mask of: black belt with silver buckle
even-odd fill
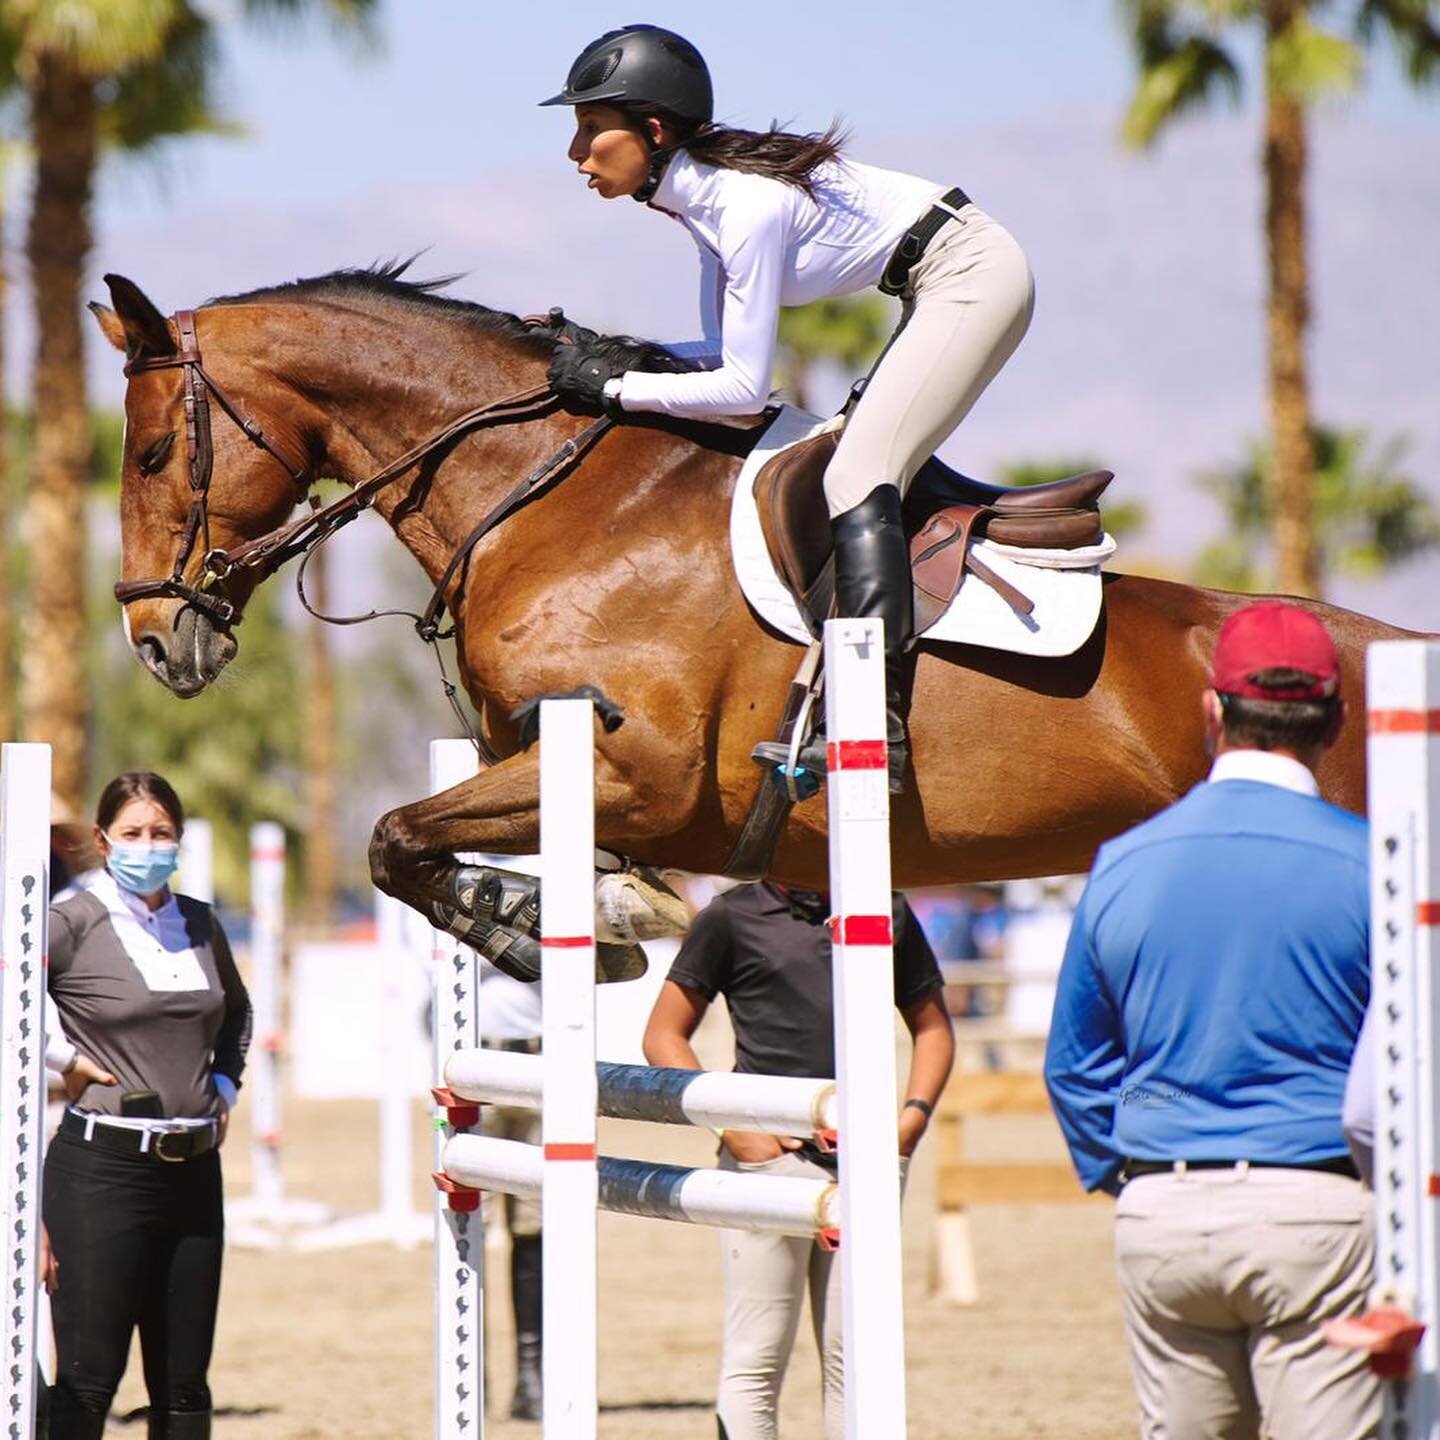
[[[92,1124],[90,1118],[74,1111],[65,1111],[58,1128],[59,1133],[106,1150],[163,1163],[179,1163],[199,1156],[216,1147],[218,1136],[218,1124],[214,1123],[174,1131],[148,1130],[107,1124],[97,1118]]]
[[[1243,1164],[1253,1169],[1290,1169],[1335,1174],[1359,1180],[1359,1171],[1349,1156],[1338,1156],[1314,1162],[1268,1161],[1225,1159],[1213,1159],[1158,1161],[1127,1159],[1123,1164],[1119,1177],[1122,1185],[1140,1176],[1175,1172],[1181,1165],[1187,1170],[1233,1169]]]
[[[954,218],[953,213],[972,203],[963,190],[954,186],[929,207],[901,238],[887,263],[878,285],[880,292],[891,295],[900,295],[908,282],[910,270],[923,254],[931,240],[948,221]]]

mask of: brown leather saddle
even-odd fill
[[[968,570],[993,588],[1019,612],[1029,615],[1034,605],[1024,594],[971,553],[971,540],[982,538],[1024,548],[1075,549],[1099,543],[1103,536],[1098,500],[1114,476],[1110,471],[1096,471],[1033,487],[1009,488],[991,485],[965,477],[932,457],[915,477],[905,498],[904,513],[914,578],[915,634],[921,634],[951,604]],[[784,450],[767,463],[754,484],[760,522],[775,569],[795,597],[817,637],[832,605],[834,582],[831,533],[822,480],[840,438],[838,429],[817,434]]]

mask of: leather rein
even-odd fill
[[[305,557],[371,506],[380,491],[421,461],[479,427],[536,419],[553,411],[559,401],[547,384],[518,391],[464,412],[351,489],[347,494],[322,508],[312,496],[310,512],[228,550],[210,546],[208,502],[214,463],[210,396],[251,443],[270,454],[304,491],[313,478],[308,463],[297,464],[227,393],[204,367],[196,332],[194,311],[182,310],[174,315],[181,346],[174,355],[135,358],[123,368],[126,376],[175,367],[183,371],[185,429],[191,502],[170,577],[117,582],[113,594],[122,605],[144,598],[177,597],[222,627],[233,627],[241,618],[233,602],[217,588],[237,569],[258,569],[262,580],[299,554]],[[423,615],[411,616],[426,641],[437,638],[450,584],[479,540],[589,450],[614,422],[603,416],[564,443],[511,490],[464,539],[439,580]],[[202,548],[201,575],[195,585],[183,578],[198,538]],[[387,611],[352,617],[321,616],[306,601],[302,584],[298,587],[307,611],[333,623],[360,623]],[[526,318],[536,328],[556,323],[554,313]]]

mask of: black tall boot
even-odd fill
[[[181,1411],[158,1412],[151,1408],[148,1419],[148,1440],[211,1440],[212,1411]]]
[[[106,1415],[81,1408],[68,1392],[56,1386],[51,1389],[49,1415],[49,1433],[53,1440],[104,1440]]]
[[[511,1288],[516,1337],[516,1385],[510,1413],[512,1419],[538,1421],[542,1416],[542,1237],[538,1236],[512,1237],[511,1262]]]
[[[885,691],[889,786],[892,795],[901,793],[908,755],[903,708],[903,659],[913,637],[913,600],[909,550],[904,534],[900,492],[896,486],[882,483],[863,502],[832,519],[836,569],[836,614],[843,618],[880,618],[885,626]],[[826,769],[823,737],[800,752],[799,761],[817,774]]]

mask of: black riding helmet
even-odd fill
[[[656,108],[697,126],[713,119],[713,89],[708,69],[699,51],[679,34],[654,25],[630,25],[606,33],[586,47],[572,64],[561,93],[539,103],[544,106],[610,103],[630,109]]]

